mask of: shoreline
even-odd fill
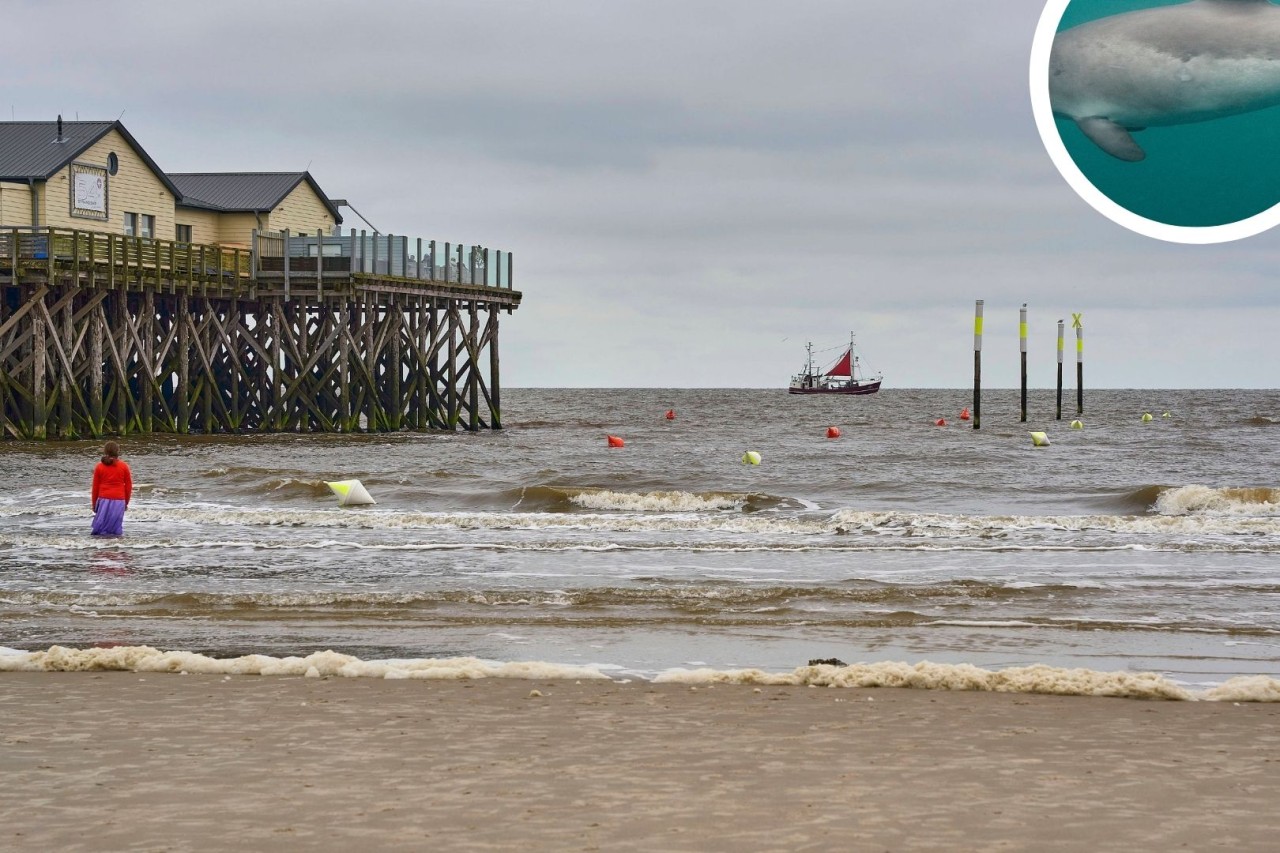
[[[436,680],[99,672],[0,672],[0,761],[11,795],[0,808],[3,844],[8,850],[231,849],[306,849],[593,850],[1065,849],[1266,848],[1280,829],[1280,707],[1273,703],[1189,702],[964,691],[519,679]]]

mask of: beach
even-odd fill
[[[6,673],[0,675],[0,764],[5,783],[0,844],[6,850],[529,850],[935,850],[1270,849],[1280,827],[1280,704],[1166,701],[984,692],[497,678],[434,681],[328,677],[310,678],[120,672]]]

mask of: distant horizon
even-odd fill
[[[660,386],[576,385],[555,386],[545,385],[504,385],[504,390],[578,390],[693,391],[750,390],[787,392],[786,385],[768,386]],[[1091,387],[1086,385],[1084,390],[1087,395],[1090,391],[1149,391],[1153,390],[1170,391],[1280,391],[1279,387],[1205,386],[1201,387],[1157,386],[1101,386]],[[972,386],[892,386],[880,388],[881,394],[897,391],[973,391]],[[982,393],[1004,391],[1021,392],[1020,386],[983,386]],[[1029,386],[1027,390],[1057,392],[1056,386]],[[1069,390],[1073,395],[1076,391],[1075,386],[1063,385],[1064,396]],[[818,399],[830,399],[841,395],[819,396]]]

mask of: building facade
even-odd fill
[[[309,173],[164,173],[120,122],[63,122],[60,118],[55,122],[0,122],[0,227],[33,226],[80,229],[145,238],[246,248],[250,245],[252,232],[332,232],[342,221],[338,210]]]

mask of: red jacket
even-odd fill
[[[92,504],[95,509],[99,498],[124,500],[127,505],[131,497],[132,489],[132,481],[130,467],[122,460],[117,459],[114,464],[109,465],[102,462],[98,463],[94,471],[92,485]]]

